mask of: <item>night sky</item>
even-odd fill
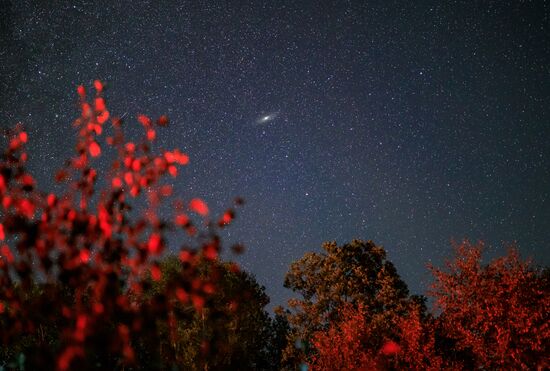
[[[70,125],[78,115],[76,85],[90,86],[95,78],[105,81],[107,102],[112,115],[125,115],[131,135],[143,130],[134,118],[139,112],[155,117],[167,113],[172,125],[157,133],[160,148],[182,148],[192,160],[174,185],[182,197],[203,197],[215,212],[222,212],[237,195],[247,200],[234,225],[224,233],[225,240],[242,242],[248,249],[238,260],[266,287],[274,305],[283,304],[292,294],[281,286],[289,264],[307,251],[318,251],[323,241],[347,242],[354,238],[371,239],[383,246],[414,294],[424,292],[431,279],[425,264],[439,264],[451,254],[451,239],[486,240],[490,255],[503,253],[502,242],[517,242],[524,257],[532,257],[537,264],[550,264],[550,2],[542,1],[253,1],[19,1],[0,0],[0,124],[3,128],[22,121],[29,130],[30,169],[44,189],[52,186],[52,169],[60,167],[73,150],[75,132]]]

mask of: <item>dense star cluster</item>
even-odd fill
[[[95,78],[103,81],[111,115],[124,116],[129,133],[141,131],[136,115],[169,116],[170,124],[158,139],[158,148],[183,148],[192,160],[174,185],[174,193],[205,199],[213,210],[222,211],[226,201],[240,195],[246,201],[226,239],[246,245],[246,251],[238,260],[264,284],[274,304],[282,304],[289,295],[282,283],[290,262],[330,240],[371,239],[382,245],[413,292],[423,292],[429,276],[426,263],[438,264],[450,251],[450,239],[485,239],[494,255],[502,241],[518,243],[521,253],[541,264],[549,265],[550,227],[550,5],[544,1],[434,2],[360,1],[253,1],[245,2],[185,1],[49,2],[2,1],[0,19],[0,125],[4,128],[22,121],[29,134],[30,169],[41,186],[54,188],[51,168],[61,167],[71,152],[76,134],[70,124],[78,115],[74,91],[78,84],[90,85]]]

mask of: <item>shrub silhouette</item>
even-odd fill
[[[24,146],[29,139],[21,124],[5,132],[6,148],[0,160],[0,335],[3,359],[18,360],[30,368],[85,369],[91,368],[114,369],[135,364],[136,353],[131,339],[140,338],[155,344],[160,335],[157,320],[164,319],[173,326],[175,318],[167,318],[168,313],[177,317],[179,312],[171,310],[179,302],[200,311],[207,297],[216,291],[216,283],[212,276],[199,275],[197,269],[198,260],[215,261],[222,247],[216,229],[225,227],[233,219],[234,211],[229,209],[219,218],[211,218],[206,202],[196,198],[185,201],[172,199],[172,188],[165,178],[177,176],[180,167],[188,164],[189,157],[177,149],[155,152],[153,144],[160,128],[169,124],[166,115],[154,120],[140,114],[137,119],[144,130],[144,136],[138,144],[125,139],[122,120],[112,117],[106,106],[101,81],[94,81],[95,94],[89,98],[83,85],[78,87],[80,116],[73,124],[78,130],[76,154],[54,175],[62,190],[56,194],[42,192],[25,166],[28,156]],[[144,300],[142,293],[148,290],[151,280],[160,280],[162,274],[158,261],[168,246],[168,235],[185,242],[177,251],[184,267],[170,285]],[[114,159],[109,169],[95,168],[99,158],[107,153]]]

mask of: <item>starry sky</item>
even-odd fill
[[[158,133],[159,146],[183,149],[192,159],[174,186],[183,197],[203,197],[214,211],[222,212],[236,195],[247,200],[234,225],[224,233],[225,240],[244,243],[248,249],[238,260],[266,287],[274,305],[283,304],[292,294],[281,285],[289,264],[308,251],[318,251],[323,241],[347,242],[354,238],[371,239],[383,246],[413,293],[423,293],[431,280],[425,264],[439,264],[451,254],[451,239],[486,240],[489,255],[502,253],[502,243],[516,241],[524,257],[532,257],[537,264],[550,264],[550,3],[543,1],[166,1],[0,1],[0,126],[5,127],[21,121],[29,129],[30,169],[44,188],[51,187],[53,171],[72,153],[75,134],[71,124],[78,114],[75,88],[79,84],[90,86],[95,78],[105,81],[107,102],[112,114],[132,118],[141,112],[154,117],[167,113],[171,126]],[[131,119],[127,130],[141,132],[140,124]]]

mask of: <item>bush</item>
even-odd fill
[[[235,211],[227,210],[219,219],[211,219],[207,203],[197,198],[186,201],[172,199],[172,186],[165,179],[177,176],[180,167],[188,164],[188,156],[178,150],[153,151],[157,131],[169,123],[165,115],[155,120],[141,114],[137,118],[145,133],[139,144],[125,139],[122,119],[112,118],[106,106],[101,81],[95,81],[95,96],[88,97],[83,86],[78,87],[81,115],[73,124],[78,130],[76,153],[54,177],[62,190],[54,194],[40,191],[32,175],[27,172],[25,166],[28,157],[25,146],[29,138],[21,125],[5,132],[6,149],[0,160],[0,343],[2,347],[1,359],[22,360],[30,368],[120,368],[135,364],[136,356],[132,340],[138,337],[158,344],[160,333],[157,323],[162,318],[173,327],[178,313],[172,310],[177,303],[190,305],[200,312],[207,297],[216,291],[216,281],[210,276],[199,275],[197,269],[198,260],[216,261],[222,245],[216,231],[230,223]],[[173,283],[145,300],[142,295],[152,280],[159,281],[162,274],[158,261],[167,247],[169,237],[187,242],[179,247],[179,258],[184,266]],[[109,169],[95,168],[99,158],[107,153],[106,158],[114,158]],[[149,351],[152,358],[160,356],[153,346]],[[167,200],[173,201],[170,207],[165,204]]]

